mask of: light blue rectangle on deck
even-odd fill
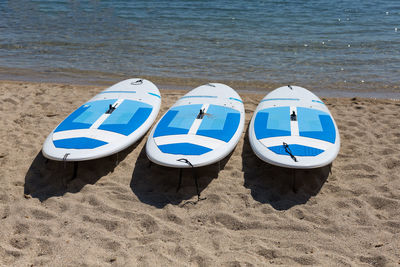
[[[83,106],[83,107],[88,106],[88,108],[81,114],[72,121],[75,123],[81,123],[92,124],[103,114],[109,109],[109,104],[113,105],[116,101],[116,99],[109,99],[105,100],[101,100],[88,103]]]
[[[215,105],[210,105],[207,111],[199,128],[199,130],[223,130],[226,119],[228,113],[232,111],[232,109],[221,106]]]
[[[319,132],[323,130],[319,116],[323,114],[326,115],[326,113],[318,110],[306,108],[298,108],[298,121],[299,131],[302,132],[311,132],[309,131]]]
[[[268,138],[282,136],[291,136],[290,117],[290,107],[274,107],[272,108],[268,108],[258,111],[256,115],[254,122],[254,129],[257,140],[258,139]]]
[[[142,103],[138,101],[126,100],[124,100],[111,114],[103,123],[104,125],[109,124],[127,124],[139,108],[142,107],[146,106],[147,107],[152,107],[147,104]]]
[[[170,109],[174,111],[178,111],[177,115],[174,118],[169,124],[168,127],[178,128],[185,129],[190,129],[191,126],[199,113],[202,106],[202,104],[198,104],[194,105],[190,105],[180,106]]]
[[[334,123],[330,115],[323,111],[307,108],[301,107],[297,107],[297,114],[299,129],[299,135],[305,137],[323,140],[328,142],[335,143],[336,137],[336,131]]]
[[[190,128],[195,120],[203,104],[198,104],[196,105],[187,105],[174,107],[169,110],[162,118],[158,124],[154,132],[153,137],[173,135],[186,134],[188,133]]]
[[[268,110],[269,116],[266,128],[270,130],[276,130],[289,131],[291,130],[290,125],[290,107],[278,107],[274,108],[270,108],[262,111],[264,112]]]
[[[230,108],[222,106],[216,105],[210,105],[207,111],[205,116],[203,117],[202,122],[196,134],[199,135],[208,137],[213,138],[227,142],[231,139],[236,132],[238,128],[240,120],[240,114],[237,110]]]
[[[99,127],[98,129],[119,133],[125,135],[129,135],[141,126],[147,119],[151,113],[152,109],[151,105],[141,102],[133,100],[124,100],[110,115]]]

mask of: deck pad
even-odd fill
[[[278,136],[291,136],[290,119],[290,107],[276,107],[274,108],[270,108],[264,109],[260,111],[256,114],[254,126],[257,139],[261,139],[266,138]]]
[[[139,101],[131,100],[124,100],[118,107],[116,110],[111,113],[109,117],[97,128],[99,129],[113,132],[121,134],[128,136],[141,126],[147,119],[151,113],[153,107],[149,104],[144,103]]]
[[[300,107],[296,109],[298,112],[299,130],[300,136],[312,138],[326,141],[334,144],[336,137],[336,132],[334,123],[332,117],[326,112],[309,108]]]
[[[162,118],[155,129],[154,137],[181,134],[186,134],[189,132],[190,128],[196,119],[198,113],[202,106],[200,103],[196,105],[186,105],[174,107],[169,110]]]

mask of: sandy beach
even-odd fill
[[[145,151],[145,145],[148,133],[137,143],[117,155],[80,163],[77,177],[71,180],[73,164],[46,160],[40,152],[45,138],[67,115],[106,87],[7,81],[1,81],[0,86],[1,111],[0,130],[0,265],[5,266],[266,266],[274,265],[353,266],[400,266],[400,100],[356,98],[323,98],[339,126],[341,141],[341,151],[332,165],[316,169],[296,171],[296,192],[292,190],[292,170],[276,167],[263,162],[257,158],[250,147],[247,130],[250,119],[259,102],[267,92],[275,88],[267,88],[264,94],[239,93],[245,103],[246,115],[245,130],[239,143],[231,155],[222,161],[220,167],[216,164],[199,169],[199,184],[203,200],[197,201],[196,191],[190,170],[184,170],[182,187],[176,192],[179,170],[149,164]],[[158,119],[186,92],[181,90],[162,90],[162,104]]]

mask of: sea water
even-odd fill
[[[0,79],[33,79],[43,81],[83,82],[101,80],[117,80],[123,77],[158,77],[177,80],[196,79],[211,81],[228,81],[232,84],[270,84],[279,85],[294,84],[320,90],[364,90],[399,92],[400,72],[400,2],[396,0],[369,1],[361,0],[289,0],[229,1],[223,0],[207,1],[181,0],[159,1],[78,1],[48,0],[16,1],[0,1]]]

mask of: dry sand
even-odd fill
[[[251,150],[247,135],[247,125],[262,95],[241,93],[246,109],[246,130],[233,153],[221,163],[221,171],[216,164],[199,169],[201,196],[207,199],[198,202],[190,170],[185,170],[182,188],[177,192],[178,170],[149,164],[144,148],[147,136],[126,150],[110,157],[81,163],[76,180],[70,180],[73,170],[72,163],[46,162],[41,153],[41,147],[47,135],[72,111],[104,88],[85,86],[2,81],[0,85],[1,112],[0,189],[0,265],[13,266],[126,266],[259,266],[263,265],[368,266],[400,266],[400,101],[389,100],[330,98],[325,100],[339,127],[342,141],[341,150],[330,171],[330,166],[312,170],[297,171],[296,194],[292,190],[292,170],[271,166],[258,159]],[[159,117],[182,95],[184,91],[162,90],[162,107]]]

